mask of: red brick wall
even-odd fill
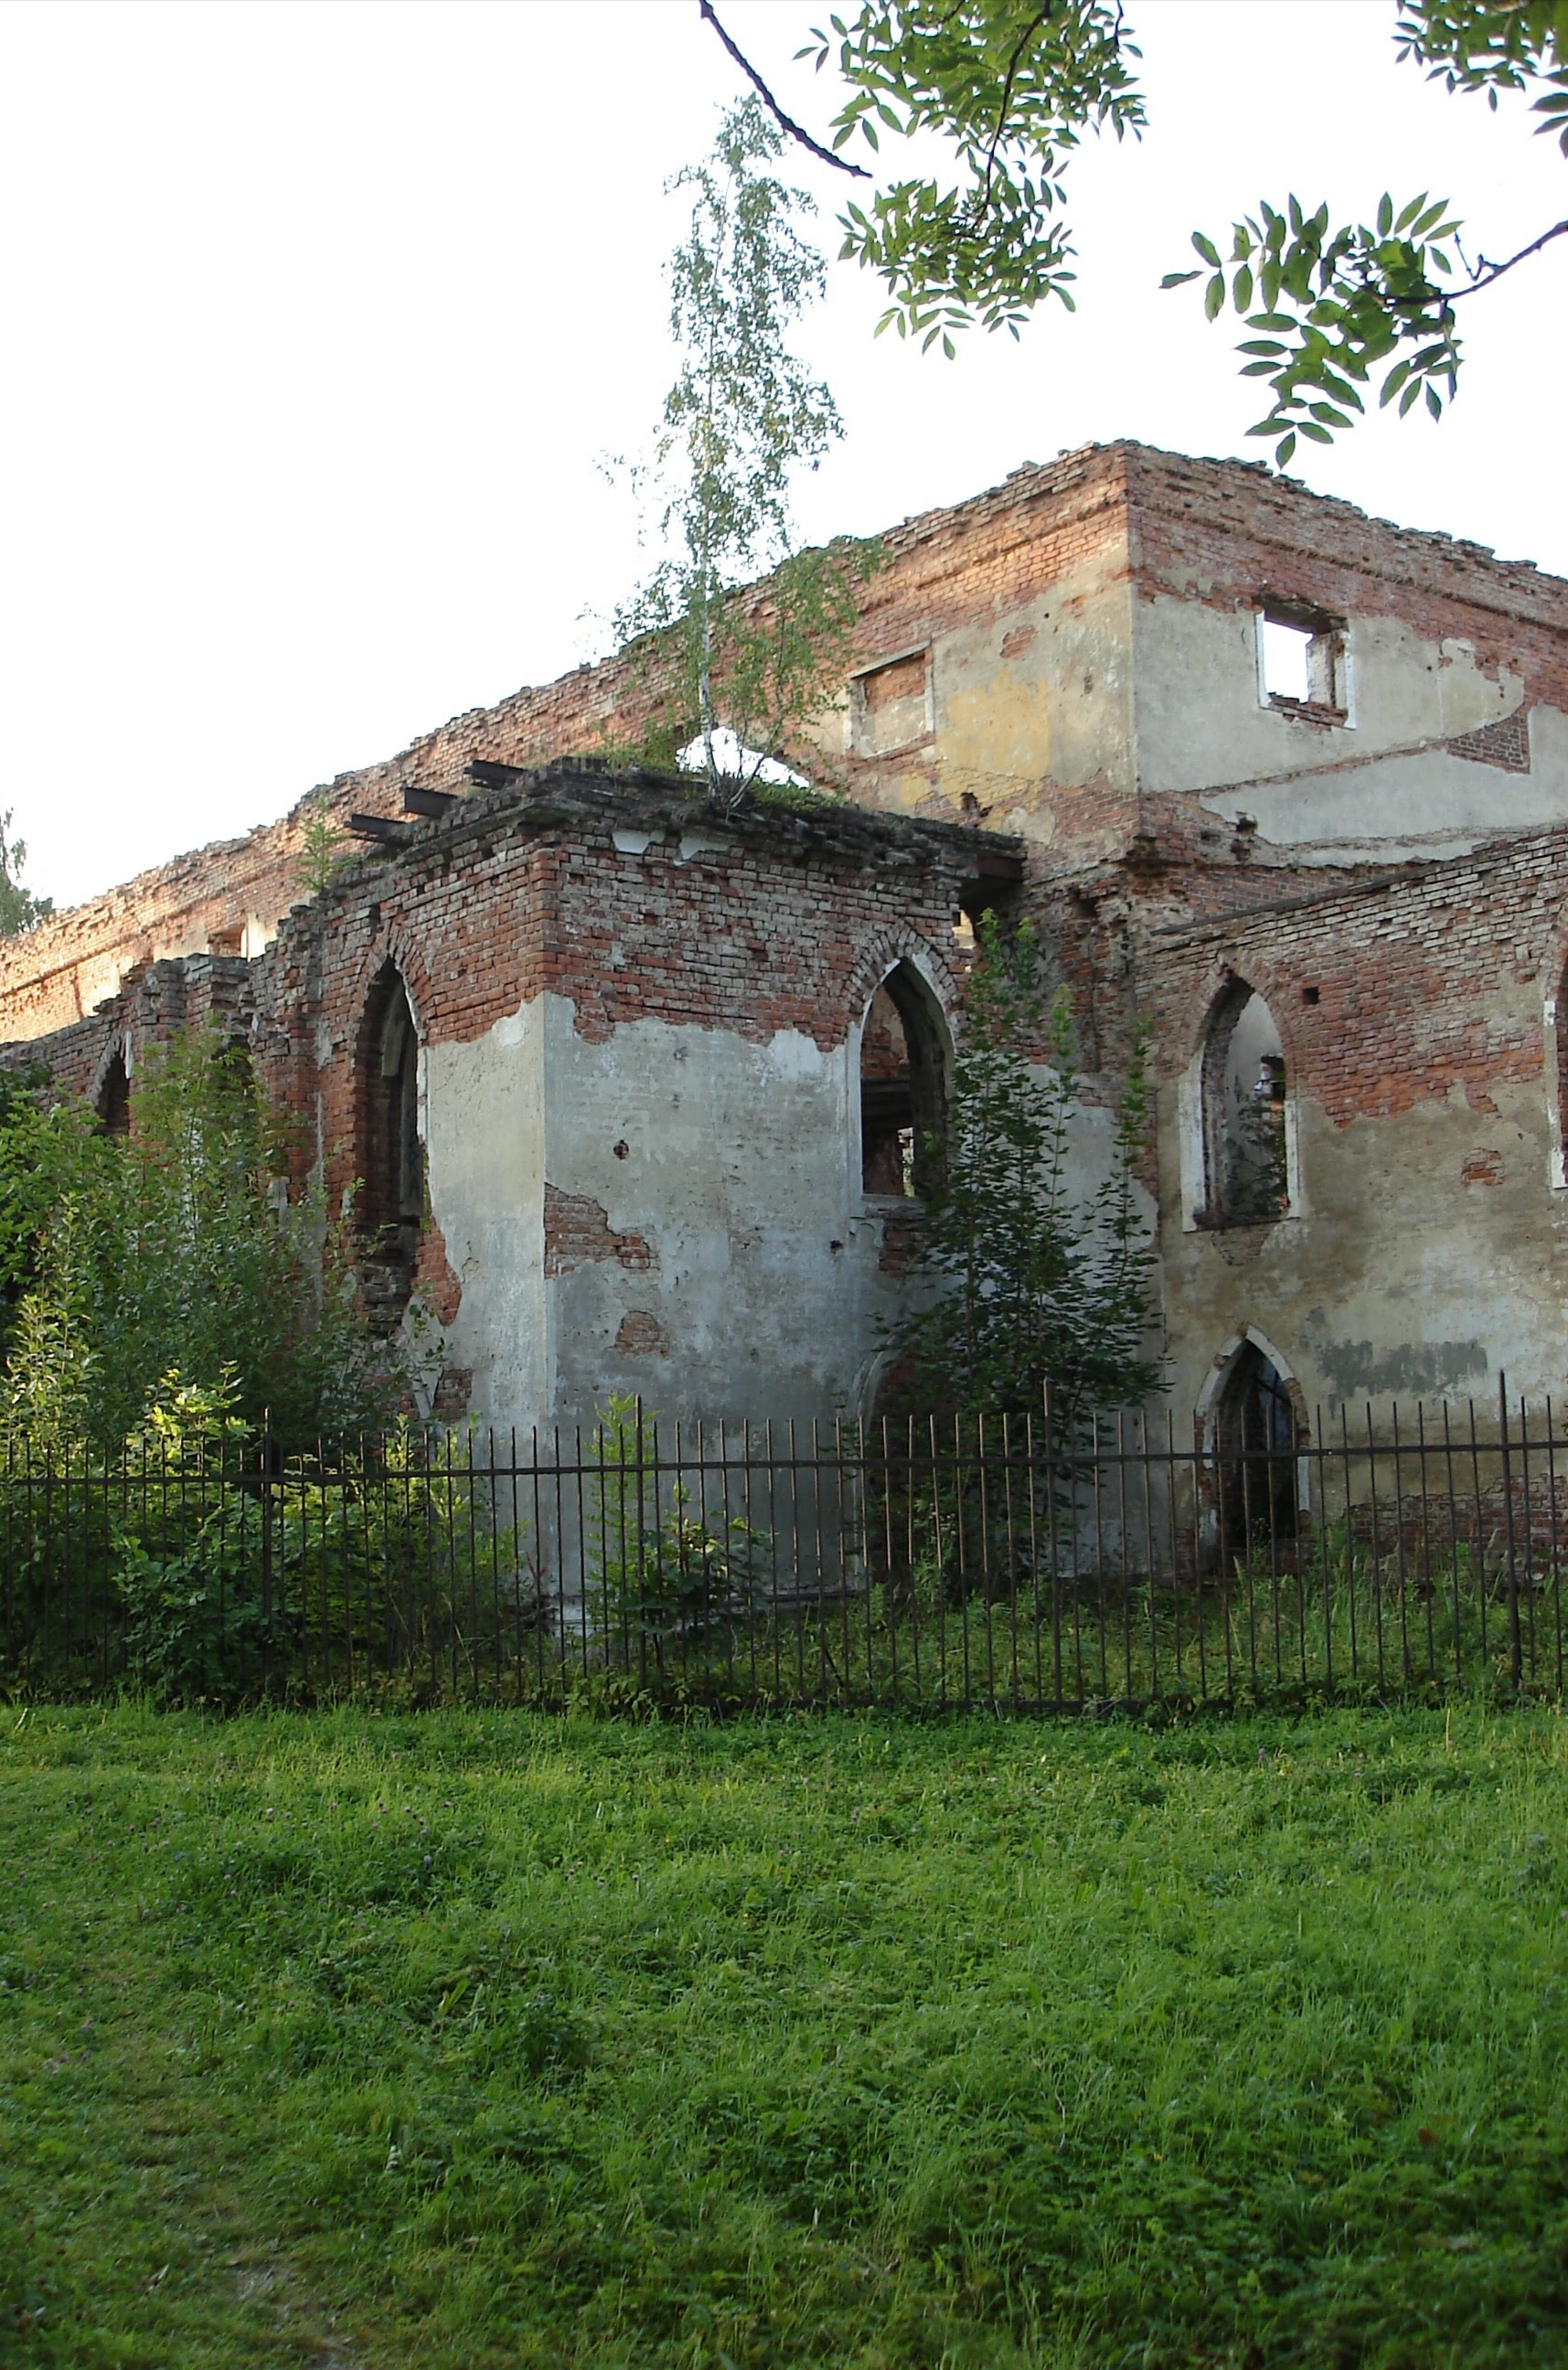
[[[956,1000],[957,985],[945,961],[960,893],[980,840],[965,831],[888,823],[848,810],[811,816],[763,809],[728,817],[660,789],[608,783],[592,775],[538,785],[525,797],[496,792],[426,832],[402,857],[369,863],[286,924],[254,973],[259,1063],[271,1090],[301,1110],[317,1109],[334,1194],[363,1171],[371,1112],[363,1049],[363,1018],[387,960],[402,972],[421,1036],[426,1043],[472,1041],[544,990],[572,1000],[579,1031],[594,1039],[640,1018],[730,1030],[756,1042],[791,1027],[824,1047],[841,1043],[885,970],[911,947],[927,952],[945,998]],[[602,1214],[583,1231],[558,1210],[558,1257],[622,1255],[602,1239]],[[660,835],[642,856],[617,851],[612,832],[628,825]],[[725,842],[721,853],[680,861],[679,840],[688,834]]]
[[[1179,1075],[1193,1053],[1227,964],[1266,998],[1279,1030],[1294,1087],[1316,1099],[1339,1128],[1363,1117],[1391,1117],[1460,1087],[1472,1110],[1492,1111],[1498,1085],[1541,1080],[1545,999],[1562,973],[1568,916],[1568,833],[1555,831],[1356,888],[1315,889],[1246,916],[1182,930],[1135,930],[1139,1003],[1152,1022],[1161,1074]]]

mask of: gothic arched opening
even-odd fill
[[[1258,1549],[1272,1554],[1297,1536],[1298,1509],[1297,1461],[1301,1439],[1297,1409],[1288,1383],[1257,1344],[1249,1338],[1243,1342],[1225,1379],[1216,1411],[1216,1467],[1220,1561],[1223,1569]]]
[[[388,964],[372,990],[360,1035],[357,1086],[360,1115],[358,1225],[363,1243],[362,1271],[372,1318],[390,1329],[399,1319],[410,1295],[424,1203],[423,1154],[418,1125],[418,1036],[405,985],[396,968]]]
[[[105,1133],[110,1135],[128,1135],[131,1123],[129,1075],[122,1048],[117,1048],[99,1085],[95,1105],[100,1124]]]
[[[1215,1006],[1205,1034],[1201,1071],[1205,1187],[1205,1218],[1209,1225],[1257,1223],[1283,1216],[1289,1208],[1286,1142],[1286,1072],[1282,1042],[1269,1005],[1243,979],[1233,978]]]
[[[948,1037],[939,1003],[918,970],[905,960],[891,969],[873,995],[863,1023],[860,1048],[861,1180],[866,1194],[882,1197],[919,1198],[929,1178],[931,1138],[940,1135],[945,1121]]]

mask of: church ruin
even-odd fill
[[[1388,525],[1260,468],[1116,444],[1089,447],[894,529],[861,598],[857,665],[800,762],[847,793],[836,803],[721,800],[629,755],[669,722],[656,674],[624,656],[464,717],[329,792],[357,859],[312,899],[298,887],[307,803],[254,834],[178,859],[0,948],[0,1059],[39,1058],[117,1128],[133,1121],[137,1059],[160,1033],[212,1022],[245,1043],[269,1090],[310,1122],[304,1152],[352,1202],[375,1320],[418,1328],[431,1407],[522,1427],[580,1421],[612,1390],[637,1390],[671,1416],[815,1416],[876,1403],[882,1321],[901,1305],[917,1237],[923,1133],[939,1121],[975,919],[1027,912],[1074,1007],[1083,1078],[1078,1151],[1086,1179],[1106,1156],[1111,1085],[1147,1023],[1157,1093],[1147,1176],[1171,1406],[1220,1425],[1239,1409],[1284,1444],[1317,1405],[1356,1395],[1483,1391],[1502,1365],[1520,1393],[1560,1389],[1568,1372],[1568,1026],[1559,1018],[1568,951],[1568,584],[1470,544]]]

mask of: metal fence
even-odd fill
[[[1568,1441],[1551,1405],[1529,1407],[1496,1400],[1320,1409],[1292,1434],[1127,1412],[1063,1425],[1050,1417],[958,1417],[859,1424],[671,1427],[624,1410],[589,1431],[533,1436],[411,1428],[296,1456],[272,1442],[141,1441],[112,1457],[12,1440],[0,1445],[0,1685],[13,1694],[88,1695],[130,1686],[178,1702],[320,1701],[372,1691],[408,1699],[560,1703],[586,1692],[612,1704],[1062,1708],[1491,1690],[1504,1696],[1561,1693],[1563,1674],[1562,1561],[1568,1540]]]

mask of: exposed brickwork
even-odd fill
[[[1468,1187],[1481,1186],[1487,1187],[1494,1186],[1504,1181],[1505,1171],[1501,1154],[1493,1148],[1480,1150],[1467,1157],[1461,1166],[1460,1176],[1462,1184]]]
[[[614,1346],[617,1352],[625,1356],[651,1357],[668,1357],[671,1346],[666,1329],[654,1314],[644,1310],[629,1310],[622,1318],[617,1333]]]
[[[470,1367],[448,1367],[442,1372],[432,1396],[431,1413],[437,1422],[458,1422],[468,1412],[473,1385],[473,1373]]]
[[[585,1077],[618,1030],[656,1022],[768,1045],[791,1032],[815,1049],[801,1075],[846,1043],[893,964],[912,958],[954,1013],[968,959],[953,924],[986,908],[1033,916],[1051,983],[1069,992],[1086,1100],[1109,1100],[1146,1023],[1157,1087],[1187,1075],[1216,1005],[1242,979],[1269,1002],[1297,1108],[1327,1118],[1348,1176],[1355,1125],[1441,1110],[1447,1133],[1424,1170],[1477,1231],[1521,1207],[1528,1169],[1544,1178],[1551,1144],[1516,1154],[1542,1112],[1549,1002],[1568,1012],[1568,830],[1539,827],[1564,806],[1559,719],[1568,715],[1568,586],[1445,537],[1402,532],[1255,467],[1178,458],[1126,444],[1089,448],[894,530],[863,598],[849,731],[841,803],[710,802],[687,781],[606,757],[674,719],[655,669],[617,661],[458,719],[389,762],[332,785],[333,806],[398,816],[409,784],[465,793],[443,817],[403,825],[401,846],[363,848],[317,898],[295,898],[301,811],[244,841],[198,853],[0,949],[0,1061],[44,1055],[63,1089],[98,1099],[157,1041],[196,1024],[244,1041],[268,1089],[301,1116],[294,1184],[317,1169],[403,1295],[414,1287],[467,1358],[488,1215],[460,1247],[470,1305],[439,1232],[395,1203],[391,1115],[409,1110],[383,1076],[387,999],[405,991],[421,1048],[470,1047],[549,997],[547,1048],[569,1019]],[[559,1283],[590,1267],[588,1332],[624,1357],[690,1359],[678,1319],[681,1260],[659,1259],[664,1218],[639,1211],[642,1122],[616,1104],[600,1151],[630,1165],[543,1187],[544,1275]],[[1268,716],[1251,673],[1244,619],[1264,604],[1350,620],[1351,710],[1389,650],[1403,653],[1378,728],[1330,712]],[[1262,1225],[1168,1234],[1166,1275],[1207,1273],[1198,1363],[1246,1317],[1245,1287],[1212,1278],[1285,1270],[1284,1232]],[[1105,705],[1071,712],[1109,663],[1136,673],[1147,650],[1149,735]],[[873,1282],[909,1275],[919,1249],[919,1211],[876,1214]],[[1174,680],[1185,647],[1213,652],[1232,723],[1210,743],[1203,697]],[[870,1009],[862,1075],[874,1087],[900,1075],[905,1055],[886,999]],[[1320,1235],[1302,1308],[1332,1299],[1338,1256]],[[1306,778],[1332,846],[1277,819]],[[1096,616],[1096,650],[1035,676],[1049,650],[1077,651],[1074,603]],[[1009,697],[1023,719],[992,775],[983,742]],[[868,1248],[855,1223],[823,1242],[836,1278]],[[437,1388],[443,1412],[467,1405],[472,1377],[454,1367]],[[1521,704],[1503,719],[1443,738],[1453,719],[1494,712],[1505,689]],[[1165,1191],[1174,1165],[1150,1138],[1145,1181]],[[1557,1020],[1558,1105],[1568,1099],[1568,1018]],[[1379,801],[1414,822],[1407,837],[1380,830]],[[1017,822],[1018,840],[982,828],[997,812]]]
[[[87,1096],[121,1046],[133,1071],[150,1045],[191,1023],[215,1025],[246,1042],[266,1090],[300,1116],[290,1190],[300,1192],[319,1158],[330,1204],[352,1212],[372,1310],[395,1322],[411,1288],[444,1327],[457,1320],[465,1292],[438,1228],[430,1223],[405,1242],[379,1171],[387,1156],[382,1035],[389,993],[401,982],[424,1047],[473,1041],[544,993],[570,1000],[578,1033],[602,1041],[620,1024],[652,1018],[762,1041],[790,1029],[824,1049],[843,1045],[889,964],[915,952],[951,1002],[958,992],[942,957],[979,861],[1016,860],[1010,843],[950,824],[905,824],[852,809],[797,811],[756,801],[720,810],[656,777],[555,768],[483,795],[414,832],[406,849],[367,857],[309,905],[289,914],[273,946],[254,962],[205,955],[149,966],[98,1014],[3,1058],[44,1057],[63,1088]],[[613,1229],[601,1201],[546,1185],[542,1213],[547,1277],[605,1261],[634,1276],[658,1271],[657,1247],[644,1232]],[[660,1355],[646,1311],[620,1344],[625,1355]]]
[[[1446,745],[1451,754],[1514,772],[1528,772],[1530,764],[1528,719],[1522,710],[1469,733],[1450,737]]]
[[[564,1193],[547,1181],[544,1190],[545,1273],[548,1276],[563,1275],[582,1265],[599,1260],[613,1261],[632,1271],[644,1271],[654,1266],[653,1255],[644,1237],[633,1232],[618,1233],[611,1229],[605,1207],[589,1198]]]
[[[1160,1069],[1174,1076],[1192,1060],[1210,1009],[1232,974],[1242,977],[1267,1000],[1278,1028],[1291,1077],[1341,1129],[1364,1117],[1389,1117],[1460,1092],[1472,1110],[1493,1112],[1503,1084],[1539,1084],[1542,1076],[1544,995],[1562,967],[1564,899],[1568,892],[1568,833],[1535,834],[1470,857],[1417,867],[1349,888],[1318,889],[1220,923],[1134,929],[1141,1008],[1152,1018]]]
[[[1252,606],[1262,592],[1349,615],[1370,610],[1404,619],[1425,637],[1469,642],[1483,668],[1524,675],[1528,697],[1568,710],[1568,588],[1522,564],[1501,563],[1481,546],[1393,527],[1251,465],[1198,461],[1123,443],[1086,447],[1043,466],[1027,466],[974,500],[906,521],[882,538],[888,563],[865,583],[855,663],[861,666],[1020,608],[1093,561],[1106,581],[1232,608]],[[177,858],[0,948],[0,1040],[41,1035],[88,1016],[141,963],[227,946],[241,929],[251,955],[301,896],[298,865],[310,803],[304,800],[277,823]],[[645,658],[610,661],[458,717],[386,763],[339,777],[326,792],[332,811],[398,815],[406,786],[461,791],[476,757],[514,765],[641,743],[651,728],[672,723],[668,686]],[[1062,800],[1055,854],[1034,859],[1051,872],[1073,868],[1088,843],[1130,849],[1148,822],[1142,804],[1090,782]],[[1511,719],[1450,743],[1457,752],[1513,771],[1527,764],[1522,721]],[[907,812],[907,772],[902,760],[848,755],[840,769],[852,796],[877,805],[894,767]],[[1020,627],[1006,637],[1004,657],[1021,657],[1033,629]],[[932,770],[928,812],[950,813]]]
[[[455,1320],[462,1303],[462,1283],[451,1265],[440,1226],[428,1222],[421,1233],[414,1275],[414,1293],[443,1326],[450,1327]]]

